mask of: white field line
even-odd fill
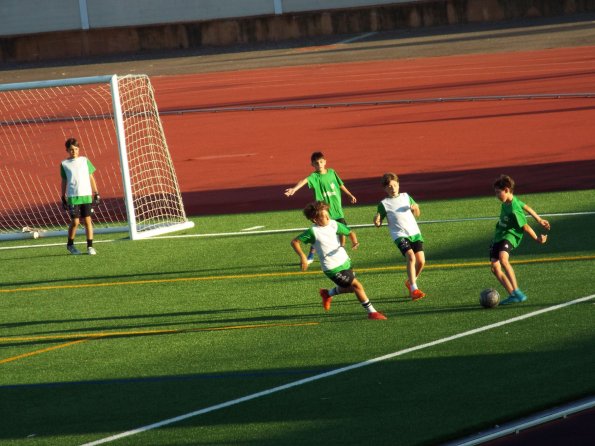
[[[305,227],[297,228],[280,229],[260,231],[246,229],[239,232],[212,233],[198,234],[174,235],[161,236],[151,238],[154,239],[180,238],[195,237],[219,237],[243,235],[254,235],[261,234],[265,235],[269,234],[282,233],[299,232],[308,229]],[[451,223],[466,222],[490,220],[496,222],[499,217],[475,217],[455,219],[429,220],[422,220],[418,221],[418,224],[436,224]],[[541,214],[542,217],[547,217],[558,216],[562,217],[567,216],[574,216],[595,215],[595,211],[586,211],[584,212],[560,213]],[[361,228],[374,227],[374,224],[370,223],[371,224],[357,224],[349,225],[350,228]],[[531,216],[527,216],[528,218],[532,218]]]
[[[124,432],[84,444],[83,446],[93,446],[107,443],[169,425],[191,418],[243,403],[286,390],[353,370],[368,366],[403,355],[435,346],[493,329],[537,316],[546,313],[559,310],[568,306],[588,301],[595,298],[595,294],[542,309],[509,319],[467,331],[447,337],[402,350],[361,362],[295,381],[211,406]]]
[[[235,232],[211,233],[199,234],[167,235],[148,238],[143,240],[177,239],[175,238],[195,238],[218,237],[245,235],[268,235],[278,233],[294,233],[303,231],[307,229],[306,227],[295,228],[266,230],[262,231],[253,229],[259,226],[252,228],[248,228]],[[437,224],[467,222],[491,220],[489,221],[496,221],[499,217],[475,217],[455,219],[429,220],[420,220],[417,224]],[[0,251],[5,250],[21,249],[45,247],[60,246],[64,246],[63,242],[58,243],[38,244],[14,246],[0,247]],[[542,217],[586,216],[587,215],[595,215],[595,211],[586,211],[584,212],[555,213],[541,214]],[[368,224],[357,224],[349,225],[350,228],[360,228],[375,227],[372,223]],[[121,239],[117,240],[95,240],[94,243],[105,243],[121,241],[126,239]],[[86,243],[84,240],[76,244],[82,244]],[[532,218],[529,214],[527,217]]]

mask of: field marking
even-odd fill
[[[107,437],[87,443],[81,446],[93,446],[110,442],[176,423],[184,420],[256,399],[306,384],[353,370],[368,366],[390,359],[452,341],[527,319],[546,313],[559,310],[569,306],[588,301],[595,298],[594,294],[542,309],[509,319],[422,344],[365,361],[336,369],[248,395],[181,415]]]
[[[170,235],[166,235],[148,238],[143,240],[144,241],[167,239],[192,238],[224,237],[231,236],[258,235],[266,235],[282,233],[297,233],[302,232],[308,228],[304,227],[283,229],[275,229],[260,231],[254,229],[260,229],[259,225],[252,228],[241,229],[235,232]],[[417,224],[433,224],[454,223],[480,221],[497,221],[498,216],[492,217],[475,217],[452,219],[428,220],[420,220]],[[64,247],[64,242],[58,242],[56,243],[35,243],[31,245],[7,246],[0,247],[0,251],[7,250],[27,249],[59,246]],[[542,217],[586,216],[595,215],[595,211],[585,211],[583,212],[551,213],[541,214]],[[129,239],[123,238],[121,239],[115,239],[95,240],[94,243],[104,243],[121,242]],[[350,228],[372,228],[375,224],[352,224]],[[77,242],[74,244],[82,244],[87,242]],[[529,215],[528,218],[533,218]]]
[[[27,353],[3,359],[0,359],[0,365],[33,356],[63,348],[86,342],[91,339],[78,339],[78,340],[43,349],[37,350]]]
[[[234,232],[212,233],[196,234],[166,235],[154,237],[146,240],[189,238],[222,237],[244,235],[264,235],[284,233],[299,233],[309,228],[306,227],[301,227],[297,228],[276,229],[260,231],[254,230],[255,231],[242,230]],[[475,217],[451,219],[429,220],[420,220],[417,224],[434,224],[455,223],[481,221],[497,221],[499,217]],[[586,211],[582,212],[552,213],[540,214],[543,217],[587,216],[590,215],[595,215],[595,211]],[[372,228],[376,226],[371,223],[367,224],[357,224],[349,225],[350,228]],[[530,215],[528,218],[532,218]]]
[[[0,343],[7,342],[19,342],[63,340],[68,339],[77,339],[77,340],[51,347],[38,350],[8,358],[0,359],[0,365],[59,349],[72,346],[92,340],[119,337],[145,336],[150,335],[187,333],[251,329],[286,327],[315,326],[321,324],[318,322],[303,322],[301,323],[285,323],[263,324],[201,328],[157,330],[131,331],[90,333],[80,334],[57,335],[22,337],[6,337],[0,338]]]
[[[114,337],[155,335],[162,334],[172,334],[211,331],[218,331],[265,328],[288,327],[310,326],[319,325],[319,322],[302,322],[300,323],[284,323],[256,324],[216,327],[196,328],[174,329],[144,330],[106,332],[53,335],[28,336],[22,337],[0,337],[0,343],[5,342],[18,342],[41,341],[54,340],[77,339],[83,338],[94,339]]]
[[[250,279],[270,277],[284,277],[310,275],[320,275],[320,269],[315,271],[299,271],[245,274],[213,276],[189,277],[182,278],[141,280],[114,282],[105,282],[85,284],[61,285],[30,287],[6,289],[0,289],[0,294],[4,294],[24,292],[45,291],[68,289],[78,289],[123,286],[138,285],[175,283],[205,281],[227,280]],[[595,255],[586,255],[584,256],[574,256],[543,258],[520,260],[514,260],[509,263],[519,265],[541,263],[552,263],[564,261],[576,261],[595,260]],[[454,263],[434,264],[426,265],[424,269],[442,269],[476,267],[482,267],[489,266],[489,261],[483,261]],[[405,265],[393,265],[393,266],[358,268],[357,272],[401,271],[407,270]]]

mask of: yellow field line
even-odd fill
[[[320,270],[303,272],[299,271],[291,272],[262,273],[229,275],[179,278],[126,281],[82,284],[28,287],[8,289],[0,289],[0,293],[14,293],[32,291],[42,291],[66,289],[74,289],[104,287],[135,285],[160,284],[201,281],[229,280],[263,278],[270,277],[282,277],[320,274]],[[595,260],[595,255],[586,255],[584,256],[574,256],[543,258],[511,261],[514,264],[524,264],[547,263],[566,261],[574,261]],[[479,262],[468,262],[445,264],[427,264],[424,269],[441,269],[475,267],[486,266],[490,264],[487,260]],[[399,271],[403,271],[407,268],[403,265],[400,266],[391,266],[364,268],[357,268],[357,272]]]
[[[0,364],[3,364],[14,361],[37,355],[59,349],[71,346],[85,342],[91,339],[80,339],[75,341],[70,342],[47,348],[38,350],[8,358],[4,359],[0,359]]]
[[[257,324],[230,326],[199,328],[169,329],[151,330],[124,331],[106,332],[69,334],[61,335],[50,335],[26,337],[0,337],[0,342],[12,342],[16,341],[21,342],[38,341],[74,339],[86,338],[86,340],[111,337],[139,336],[148,335],[187,333],[195,332],[216,331],[250,329],[284,327],[289,327],[310,326],[319,325],[319,322],[304,322],[300,323],[287,323]]]
[[[90,340],[113,337],[138,336],[165,334],[173,334],[197,332],[231,330],[286,327],[313,326],[320,324],[317,322],[305,322],[301,323],[289,323],[261,324],[200,328],[174,329],[131,331],[87,333],[62,335],[21,337],[6,337],[0,338],[0,343],[5,342],[19,342],[63,340],[68,339],[77,339],[77,340],[51,347],[38,350],[4,359],[0,359],[0,365],[6,363],[11,362],[33,356],[82,343]]]

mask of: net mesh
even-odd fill
[[[110,84],[107,80],[100,83],[67,85],[9,90],[0,90],[0,150],[2,154],[0,169],[0,235],[28,231],[47,232],[65,230],[71,219],[62,208],[60,196],[60,163],[67,155],[63,141],[74,136],[80,143],[80,155],[88,157],[97,169],[94,175],[103,201],[95,208],[94,225],[97,232],[104,228],[127,230],[127,216],[118,145],[118,138]],[[123,121],[124,137],[135,218],[134,226],[139,233],[160,227],[165,227],[187,222],[176,176],[163,131],[149,78],[143,75],[117,77]]]

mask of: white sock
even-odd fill
[[[369,300],[361,304],[368,313],[373,313],[377,311],[375,309]]]
[[[410,285],[410,290],[413,291],[418,289],[417,285],[418,284],[414,283]]]

